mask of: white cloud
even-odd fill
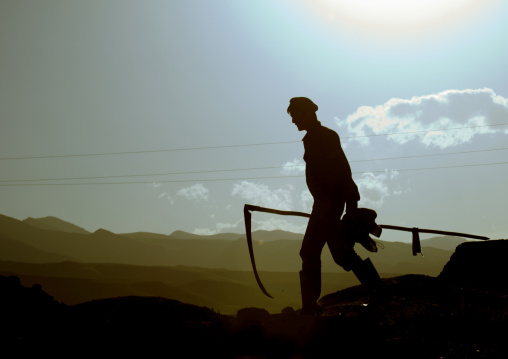
[[[296,224],[286,220],[278,218],[271,218],[268,220],[261,221],[253,220],[252,221],[255,226],[252,230],[264,230],[268,231],[277,230],[282,230],[297,233],[304,233],[307,227],[307,223],[300,224]]]
[[[282,210],[292,210],[292,192],[295,187],[289,184],[281,188],[273,190],[266,185],[262,184],[257,184],[246,181],[241,181],[243,182],[234,184],[232,192],[232,196],[238,196],[248,201],[252,204]]]
[[[165,198],[173,205],[175,202],[174,198],[168,193],[166,192],[161,193],[158,197],[159,198]]]
[[[235,229],[237,229],[241,224],[243,227],[243,218],[235,223],[224,223],[220,222],[215,224],[215,228],[214,229],[206,228],[196,228],[193,232],[194,234],[203,235],[212,235],[220,233],[231,232],[231,231],[236,232]]]
[[[364,173],[360,179],[354,180],[358,187],[361,197],[359,204],[361,206],[371,206],[379,208],[383,203],[386,197],[392,194],[401,194],[404,192],[399,189],[395,191],[390,191],[388,184],[388,181],[395,178],[398,174],[396,171],[388,171],[378,175],[371,173]]]
[[[301,202],[304,212],[306,212],[310,213],[312,209],[313,201],[313,197],[309,190],[303,190],[300,195],[300,198]]]
[[[504,129],[497,127],[476,127],[501,123],[505,123],[508,116],[508,100],[496,94],[491,89],[483,88],[484,89],[448,90],[439,93],[407,99],[392,98],[383,105],[359,107],[355,113],[342,120],[336,119],[339,127],[346,127],[351,136],[360,136],[392,133],[409,132],[405,134],[387,136],[387,139],[400,144],[415,140],[430,147],[437,147],[442,149],[471,141],[475,136],[490,133],[507,133]],[[369,137],[350,138],[366,146],[370,141]],[[451,128],[462,128],[464,127],[474,127],[457,130],[444,130]]]
[[[181,196],[187,199],[188,200],[193,200],[197,201],[204,200],[208,200],[209,191],[203,184],[199,184],[199,183],[192,186],[183,188],[178,191],[177,195]]]
[[[193,232],[193,234],[200,235],[213,235],[217,233],[216,230],[212,230],[207,228],[196,228]]]
[[[298,159],[295,158],[293,161],[289,161],[284,164],[283,165],[281,171],[282,174],[287,175],[297,175],[301,174],[305,172],[305,164],[302,160]]]

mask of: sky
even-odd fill
[[[455,231],[508,239],[506,178],[508,174],[508,45],[508,2],[491,0],[387,1],[305,0],[281,1],[189,0],[92,0],[0,1],[0,214],[16,218],[55,216],[92,231],[102,228],[118,233],[143,231],[168,234],[178,230],[201,234],[244,232],[243,211],[244,203],[280,209],[311,212],[312,200],[305,183],[302,141],[305,132],[298,132],[286,111],[290,97],[309,96],[319,107],[318,120],[338,133],[361,194],[360,206],[376,209],[380,224]],[[253,229],[305,231],[306,219],[255,213]],[[410,234],[386,230],[381,240],[410,241]]]

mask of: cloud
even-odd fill
[[[282,174],[287,175],[296,175],[303,174],[305,171],[305,164],[302,160],[298,159],[295,158],[293,161],[289,161],[284,164],[283,165],[281,171]]]
[[[300,195],[300,198],[301,202],[304,212],[311,212],[313,203],[313,197],[309,190],[303,190]]]
[[[161,193],[158,197],[159,198],[165,198],[173,205],[175,202],[174,198],[168,193],[166,192]]]
[[[473,90],[447,90],[440,93],[406,99],[392,98],[383,105],[359,107],[355,113],[348,116],[346,120],[336,119],[339,127],[346,127],[352,137],[392,133],[386,138],[399,144],[403,144],[412,141],[417,141],[429,147],[435,147],[443,149],[471,141],[475,136],[492,133],[508,133],[505,129],[493,126],[485,126],[501,123],[505,123],[508,116],[508,99],[495,94],[493,90],[486,88]],[[369,137],[359,137],[349,139],[366,146],[370,141]],[[465,128],[457,130],[444,130],[451,128]],[[393,135],[401,132],[406,134]]]
[[[203,235],[212,235],[220,233],[224,233],[238,228],[238,227],[241,223],[243,226],[243,218],[235,223],[224,223],[220,222],[215,224],[215,228],[214,229],[204,228],[196,228],[193,232],[194,234]]]
[[[217,233],[215,230],[212,230],[208,228],[196,228],[193,232],[193,234],[200,235],[213,235]]]
[[[183,188],[178,191],[177,195],[181,196],[187,199],[188,200],[196,200],[194,201],[208,200],[209,190],[203,185],[198,183],[192,186]]]
[[[261,221],[251,220],[255,226],[252,230],[264,230],[268,231],[277,230],[282,230],[297,233],[304,233],[307,227],[307,223],[300,224],[296,224],[286,220],[277,218],[271,218],[268,220]]]
[[[257,184],[246,181],[241,181],[243,182],[234,184],[232,192],[232,196],[238,196],[256,205],[283,210],[292,210],[292,192],[295,187],[289,184],[281,188],[273,190],[266,185],[262,184]]]
[[[207,228],[196,228],[193,232],[193,234],[200,235],[212,235],[217,234],[217,232],[216,230],[212,230]]]
[[[395,195],[405,193],[399,189],[395,191],[390,191],[388,184],[388,181],[394,179],[399,173],[395,171],[388,171],[378,175],[371,173],[364,173],[361,178],[355,180],[355,182],[358,186],[361,198],[359,205],[362,206],[366,206],[381,207],[386,197],[390,195]]]

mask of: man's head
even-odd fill
[[[318,106],[312,102],[309,98],[303,97],[295,97],[290,100],[290,103],[287,109],[287,113],[292,117],[292,121],[297,127],[299,131],[306,130],[318,123],[316,112],[318,110]]]

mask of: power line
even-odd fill
[[[345,139],[367,137],[386,136],[395,135],[414,134],[418,133],[435,132],[446,131],[457,130],[477,128],[488,127],[500,126],[504,126],[508,125],[508,123],[502,123],[498,124],[494,124],[484,125],[473,126],[459,127],[443,129],[422,130],[414,131],[403,132],[393,133],[375,134],[355,136],[345,137],[341,137]]]
[[[386,158],[373,159],[359,160],[353,160],[348,162],[362,162],[375,161],[388,160],[405,159],[412,158],[429,157],[436,156],[453,155],[460,154],[473,153],[486,152],[504,150],[508,150],[507,146],[504,148],[487,149],[479,150],[462,151],[454,152],[443,153],[433,154],[416,155],[406,156],[402,156]]]
[[[475,164],[455,165],[451,166],[433,167],[412,168],[406,169],[401,169],[389,170],[394,172],[415,171],[424,170],[445,169],[458,168],[471,167],[482,166],[499,165],[508,164],[508,162],[496,162],[494,163],[487,163]],[[376,171],[356,172],[352,174],[355,174],[372,173],[387,172],[386,170],[384,171]]]
[[[52,181],[77,180],[95,179],[116,178],[139,177],[151,177],[155,176],[178,175],[212,173],[227,172],[246,171],[255,170],[276,169],[280,169],[284,167],[280,166],[253,167],[249,168],[223,169],[217,170],[206,170],[196,171],[174,172],[162,173],[140,174],[118,175],[97,176],[77,177],[52,178],[26,179],[0,180],[0,183],[11,182],[29,182]],[[508,150],[508,146],[503,148],[476,150],[442,153],[405,156],[381,158],[374,159],[356,160],[349,161],[350,163],[357,162],[365,162],[389,160],[416,158],[438,156],[474,153],[505,150]],[[302,167],[305,165],[297,165],[283,166],[286,168]]]
[[[79,154],[57,155],[35,156],[20,157],[0,158],[0,160],[15,160],[38,159],[56,158],[77,157],[104,156],[113,155],[135,154],[150,153],[167,152],[188,151],[197,150],[218,149],[225,148],[244,147],[255,146],[270,145],[285,144],[301,142],[302,141],[284,141],[280,142],[272,142],[262,143],[248,144],[226,145],[217,146],[195,147],[183,148],[165,149],[153,150],[131,151],[116,152],[98,153]]]
[[[97,153],[78,154],[56,155],[33,156],[17,157],[8,157],[0,158],[0,160],[17,160],[40,159],[56,158],[79,157],[104,156],[113,155],[139,154],[148,153],[173,152],[184,151],[218,149],[226,148],[249,147],[255,146],[274,145],[298,143],[302,141],[281,141],[279,142],[271,142],[247,144],[225,145],[216,146],[196,147],[183,148],[165,149],[153,150],[131,151]],[[348,139],[383,136],[398,135],[445,131],[477,128],[499,126],[507,126],[508,123],[502,123],[498,124],[495,124],[472,126],[451,128],[414,131],[392,133],[378,134],[363,135],[342,137],[342,139]]]
[[[96,176],[84,177],[53,178],[37,179],[8,180],[0,180],[0,182],[29,182],[46,181],[69,180],[94,179],[114,178],[137,177],[146,177],[157,176],[174,175],[195,174],[210,173],[227,172],[244,171],[251,170],[274,169],[280,169],[282,166],[267,166],[269,167],[247,168],[230,169],[195,171],[177,172],[161,173],[143,174],[121,175]],[[299,167],[299,165],[295,165],[294,167]]]
[[[292,176],[276,176],[254,177],[232,178],[206,179],[178,180],[147,181],[112,182],[93,182],[85,183],[87,182],[73,183],[46,183],[24,184],[0,184],[0,186],[12,187],[13,186],[63,186],[86,185],[96,185],[141,184],[166,183],[175,183],[198,182],[207,182],[230,181],[251,180],[270,179],[293,178],[297,178],[306,177],[303,175],[294,175]],[[438,167],[415,168],[401,169],[394,169],[389,171],[396,172],[444,169],[458,168],[482,166],[499,165],[508,164],[508,162],[498,162],[494,163],[485,163],[477,164],[461,165]],[[376,171],[353,172],[353,174],[378,173],[386,173],[388,170],[380,170]]]

